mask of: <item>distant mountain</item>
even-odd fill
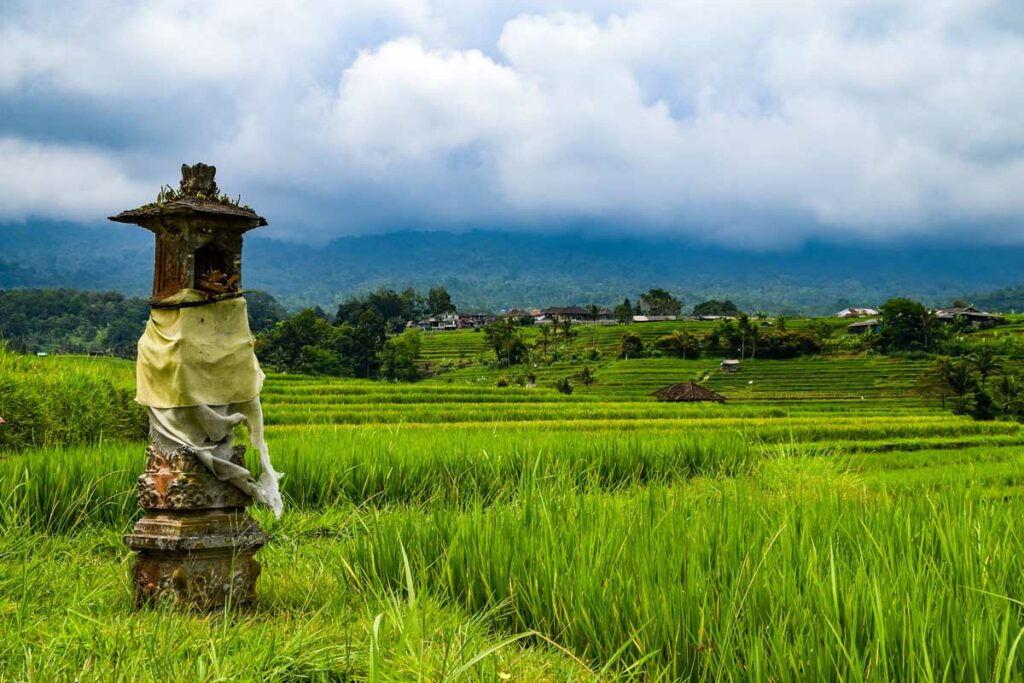
[[[1003,288],[987,293],[981,293],[964,298],[980,310],[1017,313],[1024,311],[1024,286],[1016,286],[1018,287]]]
[[[655,286],[667,288],[682,298],[687,309],[707,298],[730,298],[743,309],[782,313],[829,313],[849,305],[875,306],[892,295],[910,296],[934,305],[1021,282],[1024,248],[898,245],[845,247],[815,244],[789,251],[764,253],[737,251],[666,238],[611,238],[568,233],[545,234],[480,231],[464,233],[404,232],[341,238],[323,246],[282,242],[253,234],[246,240],[245,286],[269,291],[291,309],[316,303],[329,310],[348,295],[381,287],[425,289],[443,283],[462,310],[597,303],[608,306]],[[120,225],[83,226],[58,223],[0,224],[0,288],[59,287],[118,291],[130,295],[148,295],[152,264],[152,238],[143,231]]]

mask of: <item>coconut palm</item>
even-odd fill
[[[974,376],[971,365],[966,360],[955,363],[951,363],[948,370],[947,381],[950,391],[955,398],[956,412],[960,414],[967,414],[971,397],[977,385],[977,381]]]
[[[995,398],[1000,405],[1003,415],[1009,417],[1020,415],[1022,410],[1022,387],[1018,376],[1006,373],[999,376],[996,380],[993,390],[993,394]]]
[[[553,336],[550,326],[545,325],[539,327],[537,340],[535,346],[539,348],[540,351],[546,353],[550,345]]]
[[[970,358],[971,364],[975,372],[977,372],[980,378],[982,388],[985,388],[986,384],[987,378],[1000,370],[1002,366],[995,353],[994,349],[990,346],[980,346]]]
[[[569,318],[565,318],[558,323],[559,329],[566,343],[569,343],[576,336],[576,332],[573,328],[572,322]]]

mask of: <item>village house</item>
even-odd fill
[[[720,370],[724,372],[738,372],[740,369],[740,361],[736,359],[726,359],[721,361],[720,366]]]
[[[458,315],[458,325],[459,329],[478,329],[483,327],[496,321],[498,317],[493,315],[484,313],[466,313]]]
[[[590,314],[587,309],[577,306],[570,306],[566,307],[550,307],[542,310],[543,315],[553,319],[581,319],[588,318]]]
[[[511,309],[501,314],[506,318],[510,318],[516,320],[532,319],[534,323],[538,322],[544,317],[542,311],[539,309]]]
[[[461,329],[477,329],[495,321],[497,317],[489,314],[473,313],[466,314],[446,314],[432,316],[414,323],[408,323],[406,327],[416,327],[422,331],[447,331]]]
[[[607,308],[599,308],[595,316],[591,309],[578,306],[568,306],[564,307],[550,307],[543,309],[512,309],[502,314],[508,318],[518,319],[531,318],[535,324],[543,325],[568,320],[573,324],[584,325],[605,324],[610,325],[616,323],[613,312]]]
[[[567,307],[551,307],[542,310],[542,315],[545,320],[556,321],[561,321],[568,320],[575,324],[592,324],[601,319],[600,312],[596,320],[589,309],[577,306],[569,306]],[[604,309],[607,313],[607,318],[611,319],[611,312]]]
[[[991,313],[979,311],[971,306],[966,307],[952,307],[936,309],[934,313],[936,320],[949,323],[959,320],[967,321],[974,329],[987,329],[1003,323],[1005,320],[1002,316]]]
[[[880,328],[880,324],[878,320],[872,317],[871,319],[855,322],[847,326],[847,332],[854,334],[863,334],[869,332],[877,332]]]
[[[422,331],[443,331],[459,329],[459,316],[455,314],[444,314],[442,315],[437,315],[418,321],[415,325]]]

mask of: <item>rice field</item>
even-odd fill
[[[128,579],[131,563],[120,537],[136,518],[133,483],[143,463],[144,440],[94,433],[64,442],[45,437],[0,459],[0,680],[382,680],[1011,681],[1024,679],[1019,643],[1024,635],[1024,433],[1016,422],[973,422],[923,400],[912,392],[921,361],[872,357],[745,361],[737,374],[720,373],[714,361],[655,358],[595,363],[596,383],[564,396],[549,385],[579,364],[537,368],[537,387],[495,386],[499,371],[480,367],[471,331],[429,337],[423,354],[434,361],[469,359],[469,364],[415,384],[272,375],[262,394],[275,466],[285,472],[286,514],[279,520],[257,512],[272,541],[261,552],[260,601],[251,612],[198,616],[131,608]],[[725,404],[664,404],[649,395],[668,383],[707,377],[706,386],[729,397]],[[130,365],[40,358],[73,383],[90,371],[130,393]]]

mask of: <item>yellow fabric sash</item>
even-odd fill
[[[254,353],[254,340],[248,324],[246,301],[239,297],[196,307],[173,309],[152,309],[145,331],[138,344],[137,379],[137,402],[155,408],[170,408],[203,405],[224,405],[252,400],[259,396],[264,377]]]

